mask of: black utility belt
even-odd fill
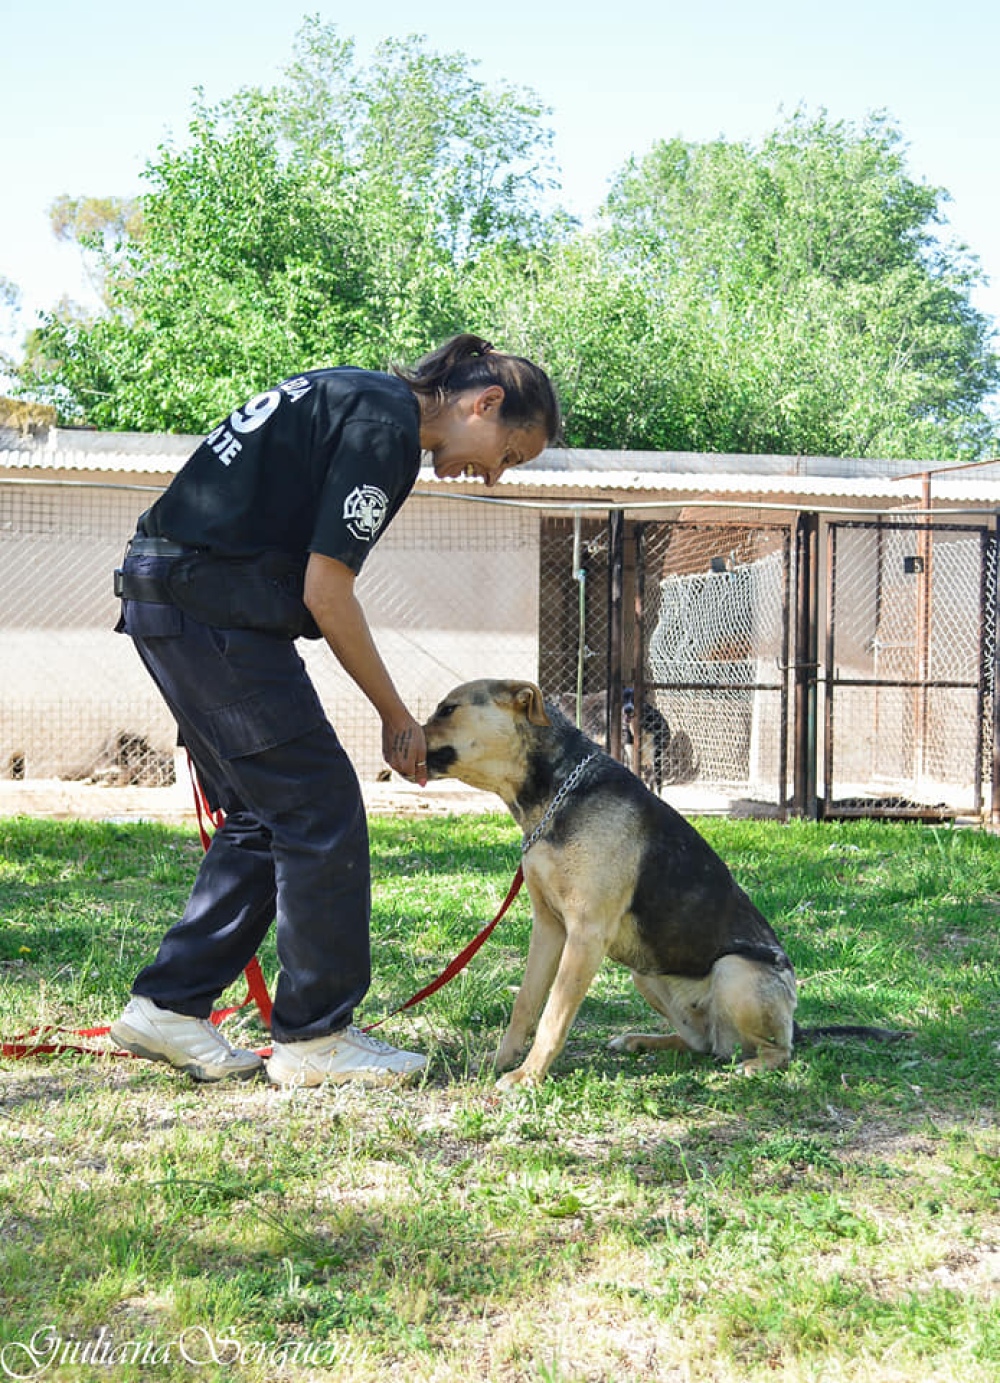
[[[168,604],[175,603],[169,584],[164,578],[144,575],[136,572],[128,572],[120,568],[114,571],[114,593],[117,598],[149,603]]]
[[[177,557],[202,550],[195,547],[180,544],[166,538],[136,533],[130,540],[126,549],[126,555]]]
[[[142,602],[169,604],[175,603],[167,582],[161,577],[144,575],[137,572],[127,572],[120,568],[114,572],[114,594],[118,597]],[[166,558],[179,558],[200,550],[165,538],[137,533],[130,539],[125,551],[125,558],[146,556]]]
[[[287,638],[321,638],[320,630],[303,602],[305,559],[273,550],[249,557],[223,557],[156,538],[136,534],[126,550],[126,566],[115,571],[113,587],[118,598],[150,603],[173,604],[196,621],[221,628],[246,628]],[[129,558],[146,556],[172,559],[153,575],[127,569]]]

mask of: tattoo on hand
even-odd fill
[[[407,757],[412,742],[413,734],[412,730],[407,730],[395,736],[393,742],[393,755],[403,758]]]

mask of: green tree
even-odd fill
[[[240,397],[309,366],[345,360],[377,368],[412,357],[457,329],[476,329],[545,363],[561,390],[570,445],[692,451],[973,458],[997,442],[984,402],[1000,382],[989,322],[970,303],[980,272],[974,255],[944,236],[944,192],[912,179],[901,135],[885,115],[871,115],[861,127],[798,111],[759,143],[664,141],[622,170],[594,233],[540,207],[553,184],[544,109],[530,92],[482,84],[466,57],[432,53],[419,37],[388,41],[361,70],[351,41],[314,19],[299,32],[293,61],[273,90],[246,89],[213,109],[197,98],[186,144],[161,148],[146,168],[148,190],[137,206],[108,199],[61,199],[52,212],[57,229],[80,243],[99,278],[106,310],[91,320],[64,306],[34,336],[21,381],[34,396],[57,403],[63,415],[109,428],[204,430]]]
[[[142,231],[142,212],[138,198],[105,197],[60,195],[49,208],[49,222],[57,240],[76,245],[82,255],[91,283],[99,296],[105,300],[104,284],[108,265],[113,264],[121,255],[125,247],[140,236]]]
[[[938,457],[979,454],[993,432],[982,402],[1000,381],[989,321],[971,307],[970,294],[981,275],[973,255],[940,236],[945,194],[910,177],[901,136],[885,115],[870,116],[862,128],[799,111],[756,147],[747,144],[663,142],[624,170],[607,202],[605,235],[608,256],[645,286],[653,313],[685,344],[689,361],[684,394],[636,434],[636,445],[715,451]]]
[[[148,187],[135,218],[98,220],[79,237],[99,264],[107,310],[89,322],[54,312],[35,336],[23,376],[35,393],[59,403],[63,413],[108,428],[204,430],[238,397],[304,368],[343,360],[374,367],[415,354],[462,325],[460,283],[479,253],[511,236],[530,241],[544,223],[529,207],[544,183],[547,140],[537,99],[508,87],[490,88],[475,77],[466,58],[430,53],[419,37],[382,44],[367,71],[356,67],[352,44],[315,19],[302,27],[285,81],[273,90],[246,89],[212,109],[199,96],[184,147],[163,146],[145,169]]]
[[[0,376],[5,376],[14,369],[14,361],[9,352],[8,343],[12,344],[17,332],[17,326],[20,310],[20,292],[16,285],[0,274]]]
[[[573,226],[553,224],[546,243],[526,251],[503,248],[481,257],[462,285],[468,316],[484,320],[497,343],[537,360],[556,380],[562,406],[565,440],[569,446],[612,449],[645,445],[644,438],[669,428],[671,400],[683,392],[679,377],[686,369],[683,342],[673,335],[666,319],[658,313],[642,283],[608,258],[598,238],[573,232]]]

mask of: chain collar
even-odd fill
[[[539,839],[566,796],[573,790],[589,763],[598,756],[598,751],[593,751],[577,765],[555,794],[541,820],[529,836],[523,839],[521,849],[523,857]]]

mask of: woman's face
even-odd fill
[[[547,439],[541,426],[516,427],[500,421],[500,410],[504,395],[501,386],[491,386],[483,390],[460,394],[428,420],[421,429],[422,446],[431,453],[435,474],[440,478],[455,478],[461,475],[480,476],[488,487],[494,485],[505,470],[533,459],[543,450]]]

